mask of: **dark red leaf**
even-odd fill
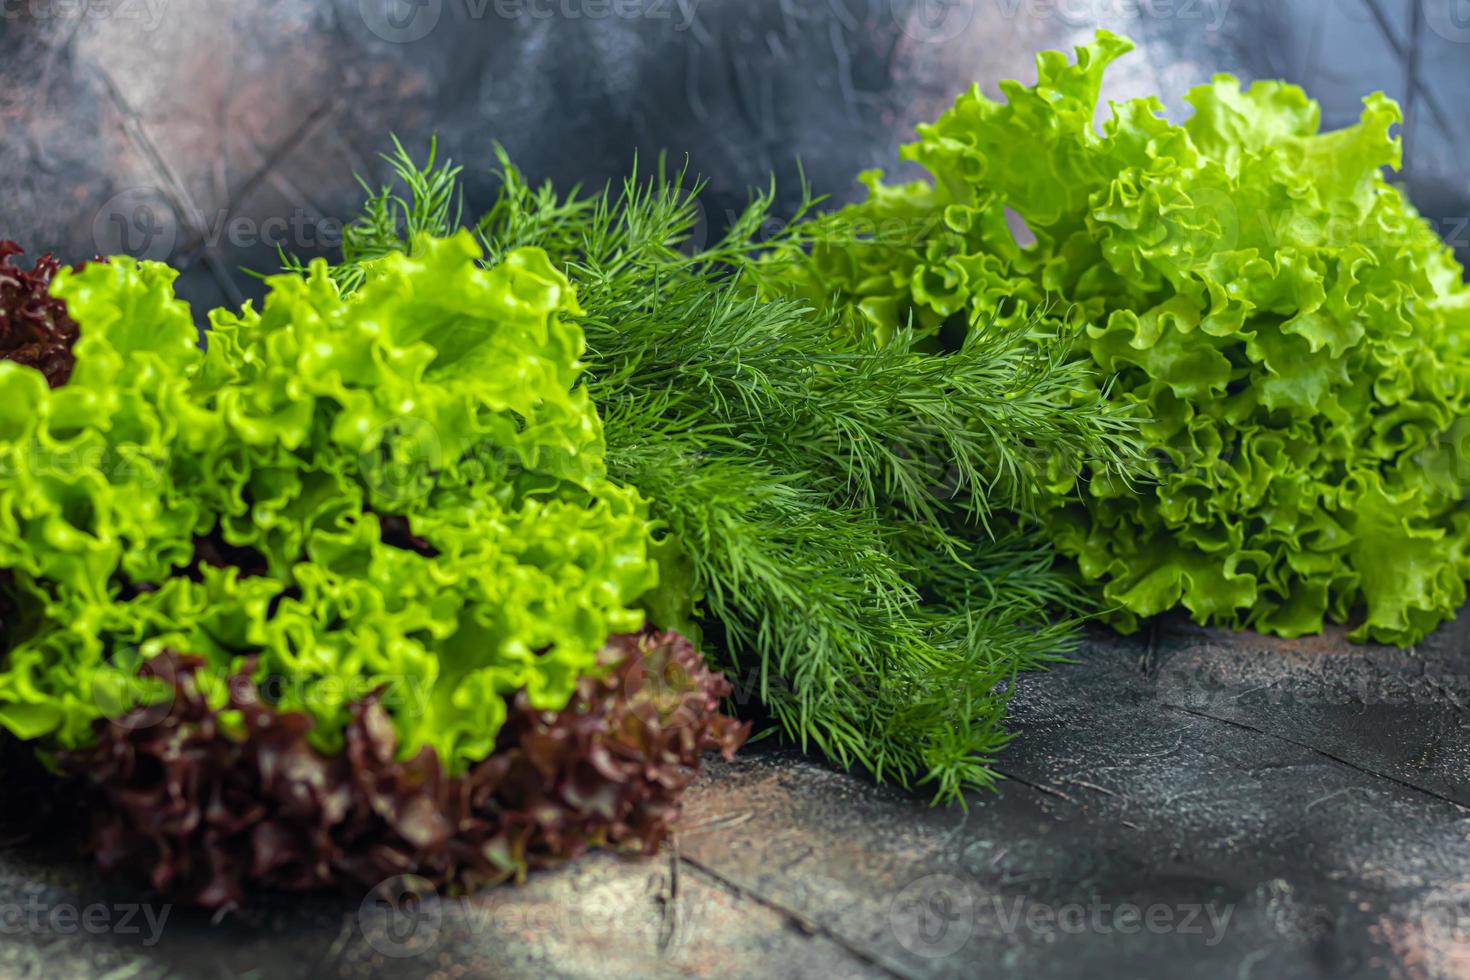
[[[96,746],[62,757],[62,767],[86,784],[87,808],[94,816],[93,851],[101,868],[151,883],[174,898],[219,910],[237,906],[255,889],[366,888],[399,874],[416,873],[446,888],[469,888],[523,877],[527,871],[560,863],[598,845],[653,851],[664,840],[706,750],[732,755],[747,736],[749,728],[719,714],[720,700],[731,692],[724,678],[709,671],[687,639],[665,632],[614,637],[603,651],[604,676],[583,678],[569,708],[557,713],[532,709],[524,693],[515,697],[491,759],[451,779],[428,748],[400,763],[392,720],[375,696],[353,706],[343,752],[328,758],[309,745],[307,717],[275,710],[262,702],[247,662],[229,685],[230,706],[246,719],[244,740],[230,738],[194,682],[201,659],[169,653],[143,668],[177,689],[170,715],[159,722],[139,715],[99,725]]]
[[[75,364],[72,348],[78,338],[78,326],[68,314],[64,303],[50,295],[49,287],[61,264],[50,254],[42,256],[28,272],[11,261],[25,251],[14,241],[0,241],[0,358],[31,366],[42,372],[52,387],[60,386],[68,380]]]

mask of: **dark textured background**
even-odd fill
[[[1171,621],[1128,641],[1097,632],[1080,664],[1023,684],[1002,792],[940,810],[790,754],[766,749],[714,769],[695,791],[674,851],[650,862],[599,857],[512,889],[408,911],[357,900],[279,898],[220,926],[174,909],[155,945],[119,907],[142,900],[59,855],[24,843],[0,849],[0,976],[578,976],[1181,977],[1470,976],[1470,623],[1406,652],[1349,647],[1339,635],[1293,643],[1207,632]],[[1176,114],[1183,91],[1217,71],[1294,80],[1322,101],[1328,126],[1354,121],[1362,95],[1379,88],[1406,103],[1409,190],[1463,255],[1470,250],[1470,0],[456,0],[0,0],[0,234],[73,259],[120,250],[173,262],[195,307],[236,302],[258,290],[238,267],[273,268],[275,244],[306,255],[326,250],[360,198],[353,171],[379,181],[389,131],[420,152],[431,134],[469,170],[472,208],[490,192],[489,147],[498,139],[532,176],[593,183],[623,174],[635,151],[685,153],[711,179],[711,226],[774,170],[790,201],[799,157],[817,191],[845,197],[858,168],[891,164],[916,122],[935,116],[969,83],[1034,77],[1034,51],[1081,42],[1100,24],[1143,42],[1111,79],[1112,98],[1160,92]],[[51,911],[105,904],[94,929]],[[1169,915],[1174,927],[1152,929],[1121,906]],[[1219,929],[1205,914],[1185,925],[1192,906],[1231,916]]]
[[[310,255],[354,213],[361,196],[354,171],[377,183],[385,172],[377,156],[394,131],[418,154],[436,132],[446,152],[468,166],[472,206],[489,194],[490,145],[500,140],[530,175],[593,184],[624,174],[636,150],[690,155],[693,169],[711,178],[710,223],[715,226],[774,170],[788,201],[797,191],[798,158],[820,192],[846,197],[860,168],[892,164],[915,123],[935,117],[973,80],[994,94],[1001,78],[1034,80],[1033,53],[1086,40],[1097,25],[1131,34],[1143,47],[1111,75],[1110,98],[1157,93],[1179,114],[1184,91],[1218,71],[1298,81],[1322,102],[1329,127],[1355,121],[1363,95],[1380,88],[1406,104],[1409,184],[1414,197],[1463,251],[1470,250],[1470,179],[1461,163],[1470,155],[1470,0],[1427,0],[1417,18],[1409,0],[507,0],[251,0],[0,0],[0,234],[74,258],[121,251],[171,260],[182,268],[185,295],[204,306],[239,300],[259,287],[237,268],[273,269],[275,242]]]

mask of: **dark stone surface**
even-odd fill
[[[1023,684],[1002,792],[942,810],[786,752],[763,750],[714,768],[693,794],[675,852],[644,862],[599,856],[517,888],[400,911],[374,900],[280,897],[223,924],[171,909],[155,944],[137,893],[99,882],[83,865],[35,844],[0,849],[0,976],[881,976],[1175,977],[1470,976],[1470,624],[1448,628],[1413,652],[1351,647],[1338,635],[1292,643],[1202,631],[1172,620],[1130,640],[1097,632],[1081,663]],[[844,197],[858,168],[891,163],[914,123],[936,115],[968,82],[1031,77],[1034,50],[1081,41],[1097,23],[1128,32],[1145,45],[1112,80],[1112,97],[1162,91],[1176,113],[1181,92],[1218,70],[1296,80],[1322,101],[1329,126],[1353,121],[1361,96],[1378,87],[1407,102],[1410,193],[1464,253],[1470,212],[1470,8],[1461,0],[1153,0],[420,0],[399,0],[393,27],[383,0],[115,0],[110,5],[31,1],[0,3],[0,234],[75,260],[97,251],[132,251],[180,266],[183,292],[201,308],[259,292],[238,267],[273,268],[275,244],[306,255],[321,251],[361,196],[351,172],[379,181],[387,132],[422,150],[432,132],[470,170],[470,208],[489,193],[489,145],[499,139],[532,175],[591,183],[622,174],[635,151],[689,153],[695,170],[711,175],[710,225],[774,169],[790,200],[799,156],[817,190]]]
[[[136,934],[112,930],[140,895],[98,881],[90,870],[52,850],[23,846],[0,852],[0,975],[455,977],[459,976],[964,977],[997,973],[1030,977],[1453,977],[1470,975],[1470,743],[1467,718],[1470,619],[1411,652],[1348,646],[1339,634],[1297,643],[1224,634],[1168,619],[1150,634],[1122,640],[1097,630],[1079,664],[1029,679],[1017,697],[1018,737],[1001,765],[1008,778],[999,793],[973,796],[967,808],[938,807],[781,750],[752,751],[733,764],[714,764],[692,794],[673,850],[646,861],[600,855],[517,887],[412,907],[364,897],[275,897],[219,926],[181,909],[169,910],[155,944],[147,915],[135,916]],[[102,906],[100,935],[47,918],[52,909]],[[4,909],[27,917],[39,903],[42,919],[7,926]]]

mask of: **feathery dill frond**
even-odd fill
[[[395,252],[411,252],[413,241],[422,234],[442,236],[459,227],[462,221],[462,191],[459,180],[462,169],[448,160],[437,164],[438,150],[437,138],[432,139],[425,164],[419,166],[396,136],[392,137],[393,151],[379,154],[389,165],[402,189],[390,184],[374,190],[360,174],[355,178],[367,195],[362,214],[343,229],[342,262],[332,268],[332,276],[344,293],[355,291],[362,284],[367,263]],[[304,275],[307,266],[297,257],[279,249],[282,271]]]
[[[772,226],[773,189],[758,194],[713,243],[700,243],[699,183],[660,159],[654,173],[590,195],[532,186],[498,149],[502,186],[494,206],[474,225],[492,263],[515,247],[543,247],[576,285],[588,347],[586,383],[603,416],[611,476],[642,491],[692,580],[684,589],[720,644],[711,654],[760,697],[782,730],[801,745],[907,786],[930,784],[939,800],[992,784],[991,761],[1007,740],[1004,717],[1018,675],[1064,658],[1071,649],[1082,601],[1051,568],[1051,548],[1025,529],[1024,513],[1054,468],[1091,466],[1127,478],[1139,459],[1134,422],[1097,397],[1083,366],[1068,358],[1068,336],[1038,337],[1031,325],[974,324],[957,350],[937,357],[909,330],[882,346],[796,300],[761,296],[758,257],[767,249],[796,247],[801,232]],[[448,234],[457,224],[443,204],[458,172],[447,165],[415,168],[399,146],[395,166],[409,196],[378,192],[352,230],[350,266],[335,273],[345,289],[360,283],[361,265],[386,249],[411,247],[410,233]],[[796,218],[798,225],[819,203],[807,192]]]
[[[571,205],[546,186],[534,190],[502,155],[505,183],[498,202],[479,224],[480,235],[497,251],[538,244],[566,266],[582,298],[594,377],[613,373],[644,390],[674,383],[709,400],[711,409],[761,435],[762,452],[818,454],[832,472],[842,472],[869,503],[888,497],[927,521],[955,505],[984,523],[993,507],[1024,512],[1052,466],[1084,460],[1125,480],[1138,468],[1137,422],[1088,387],[1088,367],[1070,358],[1070,335],[1037,336],[1034,324],[975,323],[958,349],[941,357],[923,348],[920,334],[903,329],[885,346],[845,328],[837,315],[817,313],[799,300],[771,298],[755,303],[752,257],[800,237],[799,229],[758,238],[758,230],[770,227],[774,190],[757,194],[725,233],[705,249],[683,249],[699,222],[698,183],[687,189],[684,171],[668,179],[662,160],[655,175],[644,182],[634,172],[616,197],[611,189]],[[816,206],[809,194],[797,211],[798,220]]]

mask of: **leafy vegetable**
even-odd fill
[[[487,269],[467,232],[376,263],[350,301],[342,297],[324,269],[274,278],[263,311],[215,312],[206,352],[164,266],[118,258],[58,276],[52,289],[81,327],[72,379],[53,391],[32,368],[0,362],[0,567],[8,570],[13,605],[0,672],[0,724],[20,737],[68,748],[89,744],[97,720],[168,695],[162,685],[134,682],[139,666],[168,649],[192,651],[206,660],[198,681],[217,708],[228,701],[227,678],[250,656],[256,681],[277,693],[280,708],[313,718],[312,741],[327,752],[341,748],[350,706],[382,687],[403,754],[432,746],[452,774],[489,756],[514,695],[538,709],[560,711],[597,660],[608,634],[641,629],[645,615],[632,604],[657,582],[645,501],[606,480],[601,422],[580,379],[584,343],[571,286],[539,250],[515,250]]]
[[[604,673],[579,679],[573,700],[559,713],[538,709],[524,690],[515,696],[490,758],[453,777],[428,747],[401,762],[394,727],[378,694],[352,706],[343,752],[325,756],[306,742],[312,718],[272,708],[245,668],[231,685],[227,713],[212,706],[198,684],[203,659],[164,653],[143,668],[173,689],[172,705],[162,716],[145,707],[100,726],[95,746],[63,757],[63,768],[85,782],[84,805],[93,817],[95,854],[103,869],[140,878],[172,897],[219,910],[242,905],[252,885],[299,891],[348,886],[365,889],[409,873],[439,887],[470,887],[523,877],[529,869],[553,866],[596,846],[622,846],[653,853],[680,812],[679,797],[698,774],[702,752],[716,748],[732,755],[747,730],[716,712],[729,684],[704,668],[691,644],[674,634],[614,636],[599,656]]]
[[[877,171],[863,174],[869,198],[807,227],[803,242],[771,259],[767,286],[857,311],[871,333],[887,339],[913,315],[924,329],[993,316],[1086,328],[1077,352],[1114,383],[1109,398],[1147,416],[1156,480],[1134,487],[1094,471],[1080,505],[1059,497],[1046,522],[1052,536],[1102,594],[1123,629],[1182,602],[1198,620],[1294,636],[1319,631],[1326,620],[1355,623],[1355,639],[1411,644],[1459,608],[1470,572],[1461,437],[1469,393],[1470,292],[1451,253],[1382,171],[1400,162],[1399,109],[1382,94],[1370,96],[1358,126],[1320,135],[1320,108],[1293,85],[1261,81],[1245,91],[1223,74],[1189,93],[1194,118],[1174,126],[1154,98],[1115,104],[1100,131],[1093,126],[1104,70],[1132,44],[1103,31],[1070,62],[1058,51],[1039,55],[1037,86],[1003,83],[1004,103],[970,90],[902,155],[928,169],[933,181],[889,185]],[[1012,229],[1018,217],[1036,240],[1023,246]]]
[[[61,264],[50,254],[41,257],[29,272],[14,265],[13,258],[24,253],[16,242],[0,240],[0,358],[33,367],[41,371],[52,387],[66,382],[74,362],[70,351],[77,338],[77,326],[68,314],[64,303],[50,295],[49,287]]]
[[[1060,473],[1092,460],[1101,471],[1126,470],[1136,450],[1133,422],[1087,387],[1089,371],[1066,361],[1064,337],[1039,347],[1022,321],[978,331],[947,360],[926,354],[921,335],[897,329],[884,347],[801,301],[761,299],[756,256],[784,239],[756,241],[756,230],[770,226],[771,196],[759,195],[727,234],[706,249],[691,246],[699,188],[665,172],[587,197],[531,187],[502,155],[503,188],[477,226],[491,260],[527,247],[543,249],[578,289],[577,322],[588,338],[588,388],[604,417],[609,475],[649,498],[660,532],[661,585],[644,599],[656,623],[683,629],[694,615],[720,660],[766,705],[787,735],[834,758],[906,784],[928,782],[944,799],[992,781],[991,759],[1008,738],[1002,723],[1015,676],[1060,658],[1070,649],[1072,626],[1050,618],[1075,598],[1049,568],[1052,553],[1041,539],[1000,535],[972,543],[997,508],[1027,507]],[[394,248],[418,255],[412,232],[448,233],[451,165],[418,167],[401,149],[391,159],[408,192],[382,191],[347,238],[345,263],[332,273],[347,289]]]

